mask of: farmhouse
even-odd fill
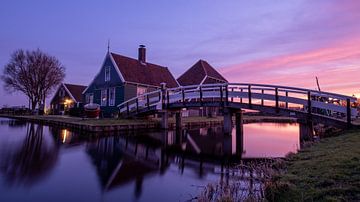
[[[66,114],[68,113],[70,108],[77,106],[79,106],[82,102],[83,104],[83,99],[82,92],[85,90],[86,86],[71,84],[63,83],[61,84],[60,84],[50,103],[50,113],[53,114]]]
[[[138,59],[131,58],[108,51],[98,74],[94,78],[87,88],[82,92],[85,99],[85,103],[96,103],[100,105],[101,111],[103,117],[109,117],[118,112],[117,104],[118,105],[127,100],[145,93],[153,91],[160,88],[161,83],[166,83],[166,87],[170,88],[179,86],[176,80],[170,72],[168,68],[160,65],[150,63],[146,61],[146,50],[145,46],[141,45],[138,50]]]
[[[206,61],[204,60],[200,60],[197,62],[184,73],[177,79],[178,83],[182,86],[197,85],[208,84],[223,83],[227,83],[228,81]],[[219,108],[215,107],[202,107],[204,108],[196,109],[190,109],[186,111],[183,112],[183,116],[210,116],[215,115],[219,113]]]

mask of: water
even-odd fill
[[[296,152],[300,146],[300,134],[301,128],[299,124],[277,123],[261,123],[245,124],[243,135],[236,135],[235,129],[231,135],[223,136],[221,127],[189,129],[181,131],[129,133],[92,135],[75,133],[65,129],[61,129],[6,119],[0,119],[0,201],[185,201],[194,197],[209,183],[218,182],[225,179],[221,172],[224,166],[241,161],[249,161],[266,158],[283,157],[290,152]]]

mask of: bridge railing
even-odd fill
[[[244,104],[239,107],[246,107],[251,108],[256,105],[273,107],[276,109],[284,109],[311,114],[315,114],[329,117],[337,119],[345,119],[348,123],[358,115],[357,109],[351,106],[356,101],[356,97],[347,96],[334,93],[318,91],[309,89],[263,84],[235,83],[223,83],[221,84],[211,84],[187,86],[183,86],[175,88],[170,88],[163,91],[159,90],[138,96],[123,103],[118,106],[121,113],[125,113],[129,114],[134,112],[137,113],[144,110],[155,109],[161,109],[165,106],[170,106],[171,104],[182,103],[185,108],[187,103],[197,103],[212,102],[221,103],[222,107],[231,104]]]
[[[162,99],[163,95],[161,90],[158,90],[144,94],[138,96],[128,100],[118,105],[119,110],[120,114],[125,114],[129,115],[132,113],[137,113],[153,109],[161,109],[162,107]]]
[[[301,88],[272,85],[260,84],[234,83],[227,83],[223,84],[208,84],[197,86],[185,86],[176,88],[168,89],[167,94],[167,104],[178,103],[212,101],[228,103],[234,103],[247,104],[250,108],[254,105],[269,106],[280,109],[280,108],[312,114],[316,114],[330,117],[338,119],[345,119],[348,121],[356,117],[358,112],[355,108],[351,107],[356,98],[338,94],[326,92],[322,92],[314,90]]]

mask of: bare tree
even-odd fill
[[[38,49],[34,51],[25,51],[20,49],[14,52],[11,56],[9,63],[5,65],[3,73],[1,77],[4,83],[4,87],[7,92],[11,93],[17,91],[23,92],[29,99],[31,106],[32,110],[34,110],[37,104],[45,104],[45,98],[51,94],[55,89],[63,80],[65,76],[65,67],[60,63],[58,59],[43,52]]]

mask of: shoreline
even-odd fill
[[[22,116],[14,115],[8,115],[0,114],[0,117],[13,119],[36,123],[51,126],[63,127],[67,127],[76,130],[90,132],[110,132],[132,130],[157,129],[161,129],[160,123],[160,119],[153,118],[147,119],[87,119],[76,117],[63,116],[49,115],[41,115],[43,116],[31,115]],[[182,117],[182,127],[203,127],[208,126],[223,125],[223,117],[221,116],[209,118],[207,117]],[[249,123],[266,122],[291,123],[296,123],[299,121],[295,118],[289,117],[285,117],[244,115],[243,122],[245,124]],[[169,118],[169,125],[168,129],[176,129],[175,119],[173,118]]]
[[[290,156],[285,159],[284,171],[274,176],[273,177],[267,190],[266,198],[270,201],[324,201],[332,200],[355,201],[360,199],[360,129],[342,131],[339,135],[325,138],[308,147],[301,150],[296,154]]]

